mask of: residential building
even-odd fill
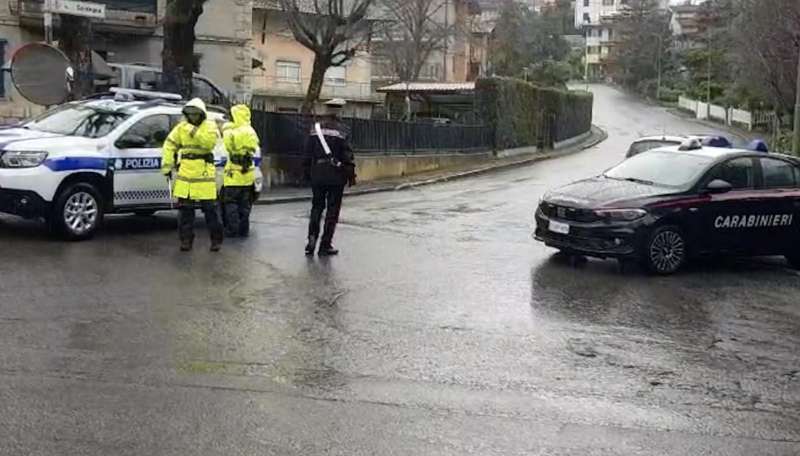
[[[432,82],[462,82],[475,79],[484,74],[488,64],[488,37],[490,32],[481,21],[481,9],[477,0],[438,0],[442,3],[434,6],[435,13],[433,18],[441,27],[455,30],[447,41],[429,54],[417,80]],[[390,63],[390,54],[385,47],[390,45],[377,33],[373,38],[372,49],[374,66],[373,87],[376,89],[394,82],[399,82]],[[385,15],[387,21],[391,21],[391,15]]]
[[[250,73],[252,61],[249,44],[252,34],[252,0],[208,0],[196,29],[197,40],[195,50],[198,63],[198,71],[206,75],[235,98],[247,98],[250,93]],[[137,62],[160,67],[163,42],[163,31],[161,27],[167,0],[93,0],[107,5],[107,17],[103,19],[93,19],[93,49],[107,61],[124,63]],[[44,0],[0,0],[0,56],[4,62],[8,60],[15,49],[27,43],[44,40],[43,21],[43,10]],[[17,118],[26,117],[42,109],[27,102],[15,91],[7,75],[0,73],[0,118]],[[55,24],[55,39],[59,38],[58,15]]]
[[[252,43],[254,62],[252,74],[253,103],[267,111],[280,112],[299,112],[303,103],[310,83],[314,60],[314,53],[296,41],[289,27],[286,15],[275,0],[257,0],[254,5],[253,14],[253,35]],[[383,101],[383,96],[373,92],[371,87],[372,65],[368,47],[365,45],[352,59],[341,66],[328,68],[317,109],[326,101],[336,97],[347,101],[343,116],[366,118],[371,117],[374,106]]]
[[[528,0],[527,2],[532,10],[538,13],[540,13],[556,6],[558,0]]]
[[[575,0],[575,26],[583,31],[585,38],[585,55],[584,62],[586,66],[586,75],[590,80],[606,78],[607,68],[605,60],[610,56],[620,34],[615,19],[623,9],[627,7],[627,0]],[[667,8],[670,0],[659,0],[661,8]]]
[[[704,17],[707,13],[706,9],[702,3],[698,2],[686,1],[686,3],[678,5],[674,5],[670,7],[671,16],[670,27],[674,38],[673,43],[674,47],[681,49],[693,48],[703,45],[704,38],[704,27],[702,23]]]

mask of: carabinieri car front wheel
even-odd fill
[[[685,264],[688,254],[687,244],[682,230],[676,226],[669,225],[656,228],[649,236],[641,254],[641,258],[646,268],[652,273],[662,275],[669,275],[675,273]]]

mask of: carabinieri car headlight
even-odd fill
[[[48,152],[38,151],[4,151],[0,156],[0,168],[32,168],[41,165],[48,156]]]
[[[596,210],[594,211],[597,216],[611,220],[618,221],[633,221],[641,218],[648,214],[646,211],[641,209],[605,209],[603,210]]]

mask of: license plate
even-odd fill
[[[567,224],[551,220],[549,223],[549,230],[556,233],[563,234],[569,234],[570,226]]]

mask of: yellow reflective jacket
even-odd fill
[[[169,174],[177,165],[177,174],[175,178],[173,193],[173,197],[194,200],[213,200],[217,199],[216,169],[213,151],[219,138],[219,132],[215,122],[206,118],[200,126],[195,126],[184,120],[175,126],[164,143],[162,161],[162,173]],[[196,98],[187,103],[187,107],[192,106],[200,109],[207,114],[206,107],[202,100]]]
[[[224,172],[224,187],[253,186],[255,182],[255,165],[256,167],[255,153],[259,146],[259,139],[251,124],[251,111],[246,105],[236,105],[231,108],[233,122],[226,124],[223,128],[223,139],[228,158]],[[242,170],[246,167],[246,171]]]

